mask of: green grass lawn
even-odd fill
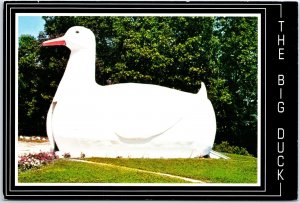
[[[228,155],[231,159],[227,160],[223,159],[209,159],[205,158],[201,159],[138,159],[121,158],[119,159],[109,158],[89,158],[85,160],[87,160],[96,162],[107,163],[124,166],[141,169],[148,170],[182,176],[203,181],[209,183],[257,183],[257,159],[253,157],[248,156],[234,155]]]
[[[54,162],[54,164],[50,164],[39,169],[31,170],[24,172],[19,173],[18,179],[19,183],[181,183],[186,182],[179,179],[171,178],[158,175],[150,174],[124,168],[120,168],[112,166],[103,166],[95,164],[75,162],[67,159],[61,159]]]
[[[256,183],[257,179],[257,159],[249,156],[233,155],[228,155],[231,159],[227,160],[221,159],[198,158],[190,159],[144,159],[122,158],[87,158],[84,160],[100,163],[105,163],[111,165],[104,165],[89,163],[76,162],[66,159],[61,159],[56,161],[52,164],[45,166],[41,168],[19,173],[18,180],[21,183],[182,183],[187,182],[180,179],[163,176],[135,170],[136,169],[165,173],[200,180],[209,183]]]

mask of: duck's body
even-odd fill
[[[55,95],[47,116],[47,132],[52,144],[56,144],[59,150],[63,152],[68,152],[76,156],[82,152],[87,156],[115,157],[184,158],[208,155],[214,142],[216,127],[215,113],[211,104],[207,97],[206,89],[203,83],[198,94],[189,93],[155,85],[130,83],[102,86],[95,83],[95,47],[93,43],[87,48],[74,49],[71,44],[71,54],[66,71]],[[82,33],[88,31],[82,27],[74,27],[69,29],[65,36],[78,30]],[[53,39],[50,43],[55,42]]]

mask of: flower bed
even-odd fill
[[[35,168],[38,168],[42,166],[50,163],[59,158],[55,153],[56,152],[39,152],[41,153],[36,153],[34,154],[30,153],[27,155],[20,156],[18,160],[18,170],[20,171],[24,171]]]

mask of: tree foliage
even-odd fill
[[[96,37],[97,46],[96,55],[96,81],[101,85],[106,85],[108,80],[112,83],[137,82],[141,83],[156,84],[188,92],[195,93],[200,89],[202,81],[207,85],[208,95],[216,111],[217,123],[217,129],[216,142],[227,141],[231,144],[247,148],[250,153],[256,154],[257,124],[257,18],[251,17],[129,17],[96,16],[92,17],[86,16],[78,17],[57,17],[50,16],[42,18],[46,21],[44,32],[39,35],[38,39],[28,36],[20,36],[19,43],[19,114],[20,134],[45,134],[45,117],[50,103],[64,71],[69,55],[69,50],[63,47],[51,48],[45,47],[41,48],[39,44],[45,39],[61,36],[71,27],[75,25],[85,26],[93,31]],[[36,131],[28,130],[32,126],[36,127]]]

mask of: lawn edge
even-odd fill
[[[85,163],[94,164],[98,165],[107,166],[113,167],[120,168],[128,170],[132,170],[136,171],[141,172],[152,174],[169,177],[172,178],[180,179],[186,181],[193,183],[206,183],[203,181],[199,180],[185,177],[181,176],[174,175],[165,173],[151,171],[140,169],[124,166],[122,166],[111,164],[90,161],[78,159],[70,159],[68,160],[78,162]]]

